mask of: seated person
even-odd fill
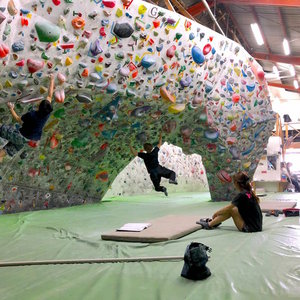
[[[259,204],[259,199],[256,195],[252,189],[248,175],[244,172],[239,172],[233,176],[233,181],[235,188],[240,192],[233,200],[231,204],[219,210],[213,214],[212,219],[201,219],[196,223],[201,225],[203,229],[212,229],[220,225],[224,221],[230,218],[232,218],[235,224],[239,231],[246,232],[255,232],[262,231],[262,213]]]
[[[8,142],[0,151],[0,162],[2,162],[7,153],[11,158],[20,151],[28,141],[32,140],[34,141],[38,141],[41,139],[43,127],[44,127],[53,109],[51,103],[53,95],[54,85],[54,77],[53,73],[50,77],[50,83],[48,93],[46,100],[42,100],[37,111],[35,110],[30,111],[20,117],[14,110],[14,104],[8,102],[7,105],[13,117],[16,121],[22,125],[20,129],[16,129],[16,128],[13,124],[9,125],[0,125],[0,137],[8,141]]]

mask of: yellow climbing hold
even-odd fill
[[[147,9],[144,5],[140,5],[138,8],[138,12],[140,15],[145,14],[145,13],[147,10]]]
[[[234,72],[235,72],[237,76],[240,76],[241,72],[240,68],[236,68],[238,67],[234,68]]]
[[[116,36],[115,36],[109,40],[109,44],[114,44],[118,42],[118,40]]]
[[[48,90],[46,87],[42,86],[40,88],[40,94],[43,94],[47,92]]]
[[[243,164],[243,167],[247,169],[248,168],[250,167],[251,163],[252,162],[247,162]]]
[[[95,71],[97,72],[101,72],[103,69],[103,65],[101,64],[97,64],[99,65],[95,65]]]
[[[141,59],[137,54],[135,57],[135,61],[138,62],[142,61],[141,60]]]
[[[66,66],[69,66],[73,64],[73,60],[69,57],[67,57],[65,63]]]
[[[6,80],[5,84],[4,85],[5,88],[9,88],[13,86],[12,82],[10,80]]]
[[[116,16],[119,17],[123,16],[123,12],[119,7],[116,12]]]
[[[183,111],[184,111],[185,107],[185,104],[174,104],[170,106],[169,106],[168,110],[170,113],[177,114]]]
[[[31,19],[32,15],[31,13],[28,13],[27,16],[28,19]]]
[[[76,55],[76,60],[79,60],[81,57],[81,55],[79,54]]]
[[[195,71],[195,69],[194,68],[190,68],[190,73],[194,73]]]

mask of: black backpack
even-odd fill
[[[191,242],[187,247],[184,256],[184,265],[181,274],[182,277],[193,280],[201,280],[205,279],[211,275],[211,273],[208,267],[206,267],[206,262],[207,264],[208,258],[207,251],[210,252],[213,250],[211,248],[201,243],[193,242]]]

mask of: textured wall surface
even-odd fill
[[[247,170],[252,177],[274,124],[274,114],[271,107],[263,71],[259,66],[240,45],[178,14],[141,1],[100,0],[88,1],[79,0],[17,1],[1,1],[0,8],[0,123],[11,123],[10,115],[4,103],[8,101],[17,102],[17,112],[21,114],[33,108],[34,103],[24,104],[26,100],[43,96],[47,93],[48,73],[53,72],[56,76],[56,86],[54,111],[45,128],[40,145],[36,147],[29,143],[19,155],[1,164],[2,211],[7,212],[56,207],[99,201],[117,176],[132,159],[128,149],[129,140],[139,150],[146,139],[155,142],[162,127],[164,140],[183,149],[186,154],[200,154],[205,167],[212,199],[216,201],[226,199],[234,194],[231,176],[239,169]]]

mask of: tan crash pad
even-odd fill
[[[115,230],[104,234],[100,236],[104,240],[124,241],[129,242],[148,242],[146,243],[158,242],[176,239],[186,235],[202,228],[201,225],[196,224],[196,221],[199,221],[200,216],[183,215],[168,215],[163,217],[143,222],[144,223],[151,223],[151,226],[144,230],[140,232],[131,232],[117,231]]]
[[[273,210],[277,210],[281,211],[286,208],[292,208],[296,206],[297,204],[297,202],[295,201],[262,201],[261,200],[260,205],[262,212],[267,212]]]

